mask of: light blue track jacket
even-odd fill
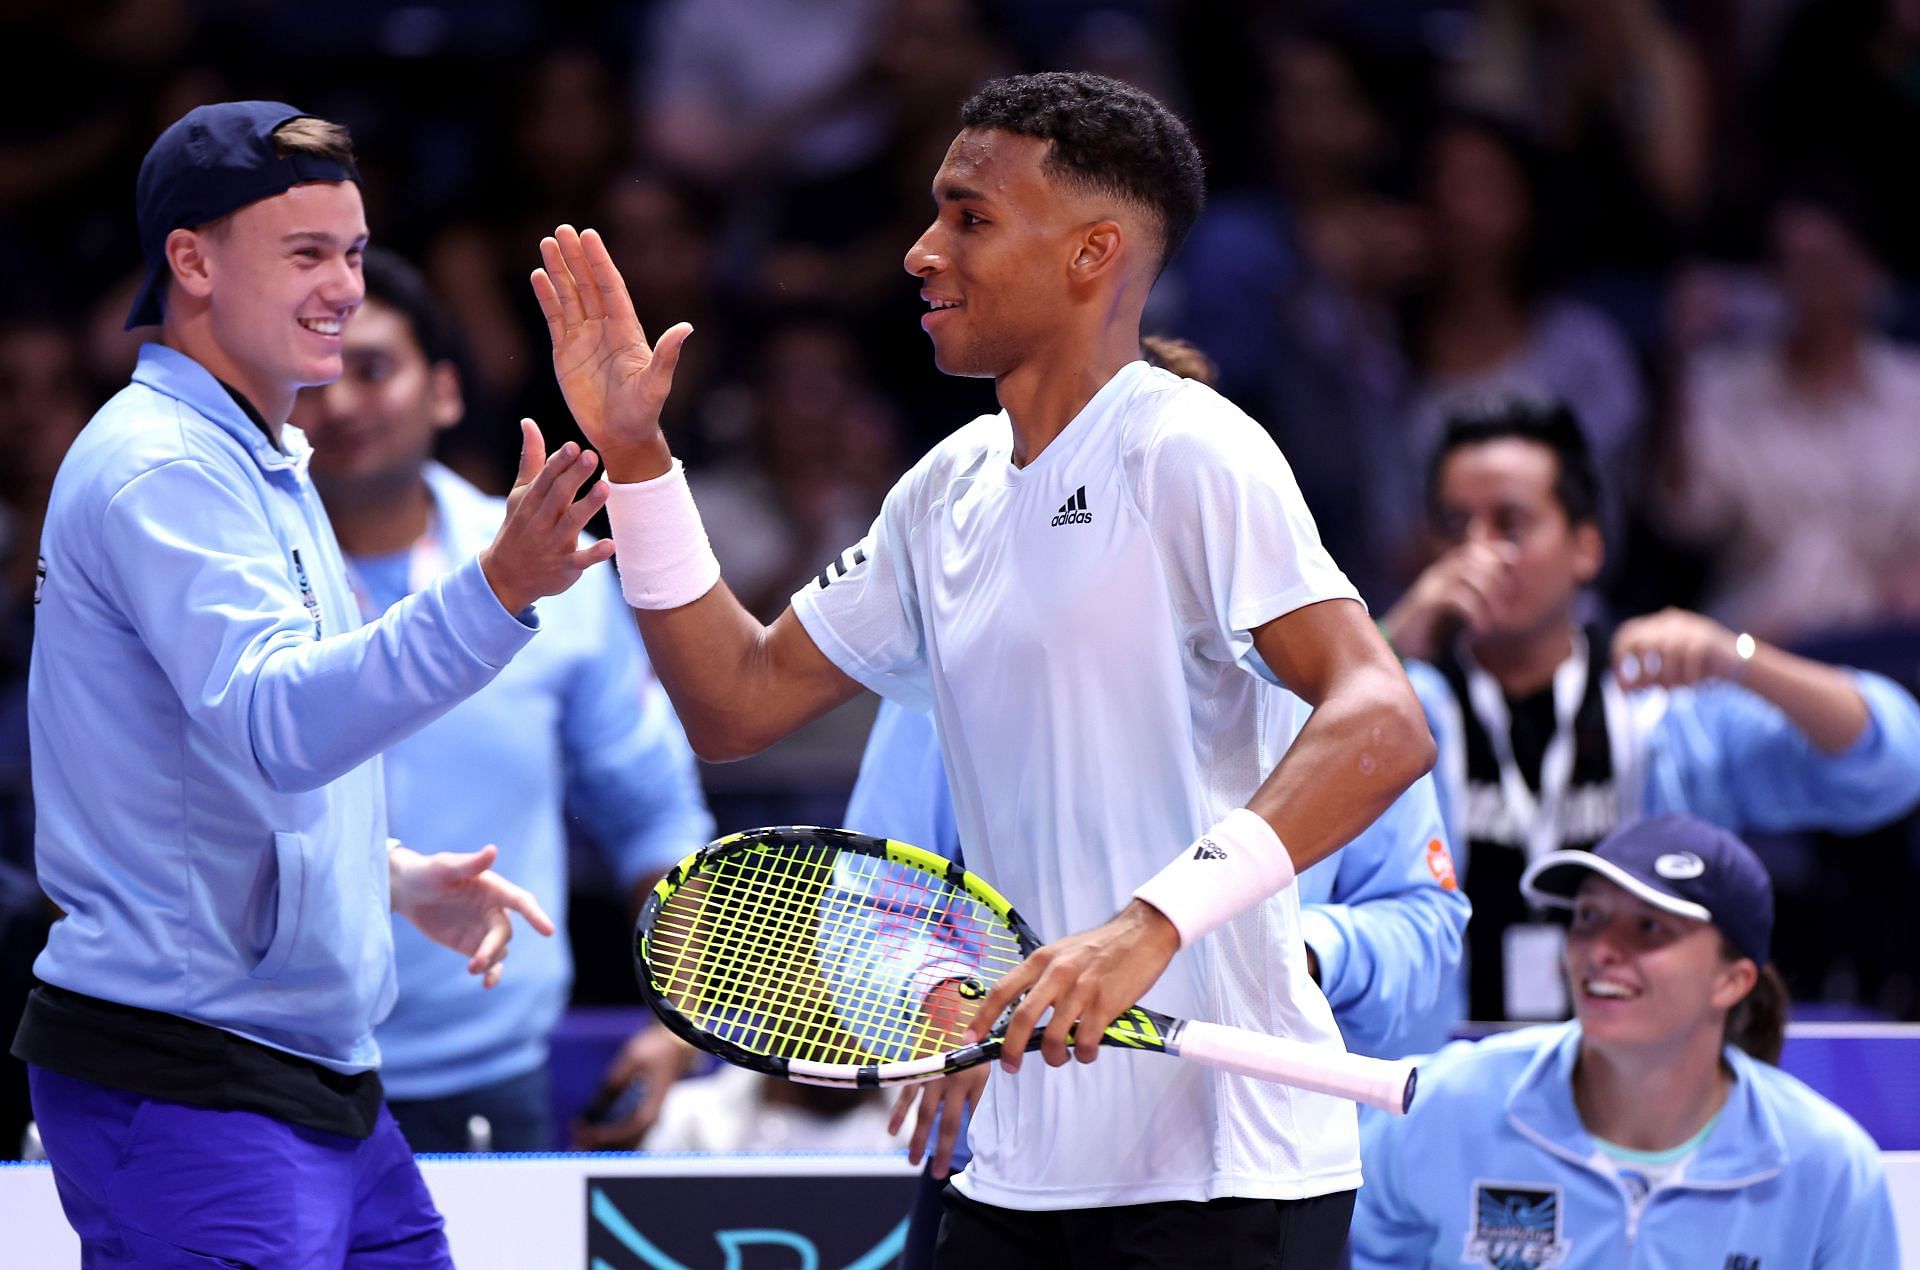
[[[1320,961],[1322,986],[1350,1050],[1393,1058],[1431,1050],[1443,1042],[1460,1006],[1452,994],[1470,905],[1453,881],[1433,781],[1423,776],[1346,848],[1299,875],[1303,933]],[[932,719],[889,702],[883,702],[867,745],[847,815],[848,828],[912,843],[957,859],[960,849],[950,796]],[[1041,932],[1043,939],[1072,932]]]
[[[621,596],[610,564],[595,565],[571,590],[541,602],[542,634],[493,683],[384,754],[391,833],[416,851],[471,851],[490,841],[501,848],[494,869],[539,897],[562,931],[557,937],[517,937],[502,981],[490,991],[465,971],[465,958],[430,941],[402,917],[393,922],[400,991],[394,1010],[378,1030],[386,1092],[395,1099],[433,1098],[482,1087],[531,1071],[546,1063],[547,1039],[566,1005],[573,973],[566,928],[567,866],[566,815],[578,816],[625,889],[669,866],[711,838],[714,824],[703,800],[693,754],[645,655],[633,616]],[[431,464],[425,473],[436,509],[435,550],[414,549],[413,587],[430,583],[438,569],[488,544],[503,518],[506,504],[477,490],[443,467]]]
[[[1573,1105],[1572,1075],[1579,1048],[1579,1026],[1571,1022],[1508,1033],[1477,1043],[1457,1042],[1423,1065],[1412,1113],[1403,1119],[1376,1115],[1363,1120],[1364,1185],[1351,1231],[1354,1270],[1411,1270],[1468,1265],[1529,1270],[1863,1270],[1900,1264],[1891,1202],[1877,1149],[1859,1125],[1793,1077],[1730,1047],[1724,1054],[1737,1079],[1725,1106],[1681,1178],[1651,1190],[1636,1221],[1622,1183],[1592,1163],[1598,1151]]]
[[[39,882],[64,911],[34,969],[41,980],[93,996],[197,1020],[349,1073],[378,1065],[373,1029],[394,999],[384,795],[377,754],[490,681],[534,635],[535,625],[505,612],[472,559],[371,626],[362,627],[323,508],[308,478],[306,439],[289,426],[278,451],[204,367],[172,349],[146,344],[131,383],[102,408],[75,441],[55,481],[42,541],[44,567],[29,685]]]
[[[1622,823],[1663,812],[1687,812],[1737,832],[1815,829],[1857,833],[1898,818],[1920,801],[1920,706],[1911,693],[1878,673],[1850,671],[1870,713],[1866,731],[1843,754],[1825,755],[1772,703],[1736,683],[1715,681],[1680,689],[1648,689],[1622,693],[1610,679],[1604,691]],[[1439,752],[1434,768],[1450,842],[1462,845],[1465,761],[1462,708],[1438,670],[1410,660],[1405,667],[1425,710]]]

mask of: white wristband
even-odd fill
[[[1228,814],[1133,894],[1165,915],[1180,934],[1183,948],[1272,895],[1293,884],[1296,872],[1289,852],[1264,818],[1242,807]]]
[[[655,610],[676,608],[703,597],[719,580],[721,572],[689,490],[682,465],[676,458],[667,473],[650,480],[628,484],[609,482],[608,515],[616,550],[616,563],[624,597],[633,608]]]

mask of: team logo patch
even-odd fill
[[[1705,871],[1705,862],[1692,852],[1677,852],[1661,855],[1654,863],[1655,872],[1668,880],[1687,880],[1700,877]]]
[[[1429,841],[1426,848],[1426,863],[1437,884],[1444,890],[1453,891],[1458,889],[1458,882],[1454,864],[1445,844],[1440,838],[1436,837]]]
[[[1463,1252],[1463,1263],[1495,1270],[1543,1270],[1563,1264],[1572,1246],[1562,1238],[1563,1196],[1562,1187],[1515,1185],[1476,1180],[1474,1187],[1470,1229]]]

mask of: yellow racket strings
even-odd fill
[[[1022,959],[1018,939],[999,917],[940,877],[915,867],[822,844],[742,849],[712,862],[664,901],[649,947],[654,983],[693,1024],[754,1053],[825,1063],[865,1064],[911,1060],[953,1049],[979,995]]]

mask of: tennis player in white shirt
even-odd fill
[[[1201,161],[1183,123],[1145,93],[1097,75],[1052,72],[992,82],[962,107],[961,128],[934,180],[935,219],[904,260],[921,285],[937,365],[950,374],[994,378],[1002,410],[953,432],[896,484],[872,528],[764,627],[727,590],[658,419],[688,327],[675,325],[650,346],[602,241],[564,226],[545,242],[534,285],[552,333],[556,374],[577,420],[606,463],[622,584],[695,749],[712,760],[748,755],[868,688],[933,714],[971,867],[994,879],[1039,931],[1069,935],[1037,952],[983,1001],[976,1027],[1014,1003],[1003,1074],[956,1076],[928,1095],[952,1106],[981,1098],[971,1129],[974,1161],[947,1194],[939,1257],[945,1265],[1321,1267],[1339,1256],[1360,1176],[1354,1108],[1334,1098],[1143,1056],[1095,1063],[1097,1034],[1132,1002],[1338,1048],[1340,1035],[1307,967],[1293,877],[1354,836],[1429,766],[1434,747],[1407,679],[1319,538],[1284,459],[1258,425],[1216,394],[1138,359],[1146,295],[1203,204]],[[1039,1029],[1048,1072],[1021,1065],[1024,1042]],[[1314,711],[1290,747],[1295,712]]]

